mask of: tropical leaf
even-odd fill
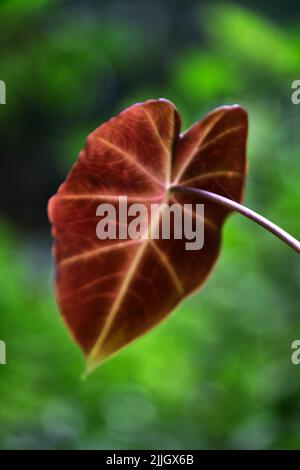
[[[54,254],[56,262],[56,293],[61,312],[75,339],[88,358],[88,365],[90,369],[162,321],[176,306],[180,301],[203,284],[214,266],[220,250],[222,224],[231,210],[192,194],[172,193],[172,185],[186,185],[214,192],[240,202],[244,184],[246,160],[247,113],[238,105],[219,107],[180,136],[181,119],[172,102],[160,99],[133,105],[92,132],[87,139],[87,143],[65,181],[49,202],[49,215],[55,239]],[[149,208],[151,203],[205,204],[205,241],[201,250],[189,251],[185,249],[186,239],[174,239],[174,233],[170,240],[136,239],[99,240],[96,235],[96,228],[99,218],[96,214],[97,206],[102,202],[113,204],[118,214],[118,203],[120,195],[127,196],[129,203],[143,203]],[[192,217],[198,217],[194,209]]]

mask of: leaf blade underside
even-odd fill
[[[247,114],[240,106],[229,106],[216,109],[180,136],[181,119],[173,104],[165,100],[150,100],[130,107],[91,133],[86,145],[65,181],[49,202],[49,215],[55,240],[54,253],[56,264],[56,290],[58,303],[63,316],[75,339],[88,359],[88,365],[91,369],[123,347],[162,321],[184,297],[200,287],[212,270],[220,250],[222,224],[230,211],[213,203],[181,193],[172,194],[169,190],[172,184],[181,185],[188,183],[192,187],[210,190],[240,202],[242,198],[246,166]],[[117,212],[119,195],[126,195],[129,202],[143,202],[148,208],[151,203],[205,203],[205,245],[200,251],[185,251],[185,240],[98,240],[96,236],[96,208],[102,201],[114,204]]]

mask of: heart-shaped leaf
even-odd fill
[[[49,218],[52,223],[55,240],[54,254],[56,261],[56,293],[61,312],[74,337],[88,358],[88,365],[90,369],[156,325],[167,316],[182,299],[202,285],[211,271],[219,254],[222,224],[231,210],[192,194],[172,193],[172,186],[186,185],[214,192],[240,202],[244,184],[246,159],[247,117],[246,111],[237,105],[218,108],[180,135],[181,119],[174,105],[166,100],[150,100],[130,107],[97,129],[89,135],[86,146],[63,184],[49,202]],[[205,203],[205,240],[203,248],[197,251],[187,251],[184,239],[174,239],[99,240],[96,235],[96,227],[99,219],[95,213],[99,204],[105,202],[115,205],[117,212],[120,195],[127,196],[129,203],[142,202],[148,206],[153,202],[189,204]]]

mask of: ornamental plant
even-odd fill
[[[161,322],[182,301],[191,293],[200,289],[212,271],[220,253],[223,223],[232,212],[236,211],[257,223],[278,237],[299,254],[300,243],[278,226],[241,204],[247,170],[246,151],[248,120],[246,111],[238,105],[219,107],[181,134],[181,118],[174,105],[165,99],[159,99],[133,105],[99,127],[88,136],[86,145],[65,181],[50,200],[48,209],[54,238],[54,255],[56,266],[55,290],[60,310],[74,338],[87,358],[87,370],[91,371],[102,362]],[[143,202],[147,207],[155,201],[170,206],[175,203],[185,207],[192,204],[192,217],[199,217],[193,208],[196,204],[204,204],[204,244],[200,250],[187,251],[185,238],[155,239],[141,237],[134,239],[99,239],[95,233],[98,221],[97,210],[99,203],[113,204],[117,213],[119,197],[124,195],[131,204]],[[155,223],[158,227],[162,223],[159,215]]]

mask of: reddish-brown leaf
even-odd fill
[[[227,106],[216,109],[180,136],[181,119],[174,105],[166,100],[150,100],[130,107],[91,133],[87,139],[87,143],[65,181],[49,202],[49,215],[55,239],[54,253],[56,261],[56,293],[61,312],[74,337],[88,358],[88,365],[90,369],[153,327],[166,317],[183,298],[202,285],[211,271],[219,254],[222,225],[230,210],[189,194],[169,192],[171,185],[186,185],[215,192],[240,202],[244,184],[246,160],[247,113],[239,106]],[[96,235],[96,226],[99,219],[96,215],[96,208],[103,201],[117,205],[119,195],[126,195],[129,202],[143,202],[148,205],[152,202],[205,204],[205,243],[200,251],[186,251],[185,240],[99,240]]]

